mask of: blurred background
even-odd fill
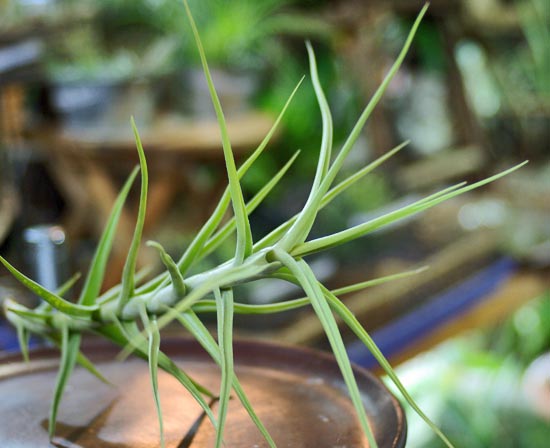
[[[520,171],[482,189],[447,202],[423,214],[312,259],[318,277],[330,288],[423,266],[431,267],[420,274],[343,297],[399,371],[416,398],[458,447],[545,447],[550,437],[550,5],[544,0],[440,0],[432,3],[404,63],[347,161],[348,173],[408,139],[409,146],[322,211],[313,233],[315,237],[355,225],[457,182],[478,180],[527,159],[531,162]],[[226,183],[217,124],[181,3],[176,0],[0,0],[0,254],[48,288],[55,288],[75,272],[85,270],[119,188],[137,160],[129,119],[134,116],[143,140],[150,167],[150,196],[144,236],[159,241],[177,258],[199,225],[207,218]],[[301,76],[307,75],[268,150],[242,180],[246,197],[250,197],[283,166],[298,148],[302,152],[281,185],[264,201],[251,218],[256,240],[301,208],[308,194],[320,143],[320,115],[310,80],[304,41],[311,40],[335,123],[335,148],[341,144],[398,53],[422,3],[415,1],[305,0],[190,0],[226,116],[237,161],[241,160],[260,143]],[[265,319],[248,317],[238,321],[237,334],[325,348],[323,330],[307,309]],[[134,190],[121,220],[105,288],[118,283],[136,214],[137,195]],[[265,282],[242,289],[240,301],[263,303],[294,298],[298,291]],[[408,447],[436,447],[442,444],[411,413]],[[4,270],[0,270],[0,301],[11,295],[30,304],[36,303]],[[345,334],[352,360],[378,372],[376,363],[353,337]],[[0,316],[0,350],[16,350],[15,335]],[[230,243],[205,262],[203,269],[232,257]],[[143,248],[139,264],[161,268],[156,255]]]

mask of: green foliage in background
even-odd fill
[[[548,75],[550,72],[550,50],[548,43],[550,40],[550,11],[547,3],[543,0],[530,0],[518,6],[522,29],[527,43],[526,53],[520,55],[522,64],[522,68],[526,77],[529,78],[533,89],[547,97],[550,95],[550,84],[548,81]]]
[[[550,350],[550,291],[539,298],[525,305],[515,312],[512,318],[507,320],[500,326],[488,331],[484,336],[484,347],[501,359],[509,358],[522,367],[526,367],[537,357],[546,351]]]
[[[447,343],[398,369],[406,385],[415,395],[420,403],[430,414],[456,447],[480,448],[491,447],[514,448],[544,448],[550,439],[550,425],[530,407],[524,394],[524,388],[528,387],[524,375],[526,368],[537,358],[550,350],[550,292],[522,307],[509,319],[497,327],[487,330],[475,332]],[[444,445],[424,429],[410,407],[407,412],[410,429],[408,446],[412,448],[438,448]]]

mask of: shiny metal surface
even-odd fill
[[[360,427],[334,359],[326,354],[306,349],[284,347],[262,343],[240,341],[234,345],[238,376],[254,407],[279,447],[303,448],[355,448],[368,446]],[[68,384],[60,409],[54,446],[97,448],[146,448],[159,446],[158,427],[146,362],[132,358],[122,364],[112,360],[119,349],[102,342],[94,343],[86,347],[85,351],[115,386],[102,384],[83,369],[77,368]],[[47,426],[48,409],[54,388],[58,353],[54,350],[40,349],[32,355],[30,364],[22,364],[14,355],[0,360],[0,445],[12,448],[48,447]],[[194,401],[178,382],[162,371],[159,376],[161,400],[164,413],[166,447],[196,448],[211,447],[215,444],[214,428]],[[357,369],[356,374],[370,422],[381,448],[404,447],[406,435],[406,426],[402,409],[380,382],[365,370]],[[215,391],[219,384],[219,370],[195,342],[175,339],[167,341],[163,346],[193,378]],[[231,402],[225,434],[225,446],[232,448],[262,448],[268,446],[235,396]]]

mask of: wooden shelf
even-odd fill
[[[151,126],[139,130],[143,145],[149,151],[178,154],[188,157],[207,158],[221,158],[221,137],[218,125],[215,119],[194,119],[182,117],[164,117],[155,120]],[[53,129],[49,126],[47,130],[30,137],[54,144],[62,150],[65,148],[76,147],[88,156],[95,157],[106,157],[109,152],[119,155],[126,152],[136,153],[136,149],[134,137],[129,124],[124,129],[109,127],[100,127],[93,129],[71,130]],[[234,150],[239,154],[246,152],[253,146],[259,144],[273,125],[275,119],[270,115],[258,112],[250,112],[233,118],[229,118],[227,122],[228,133]]]

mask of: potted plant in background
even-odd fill
[[[268,23],[275,10],[282,4],[281,0],[270,0],[266,2],[256,2],[248,0],[221,3],[217,0],[207,0],[196,4],[194,14],[201,32],[202,45],[212,67],[211,72],[222,104],[227,115],[237,115],[249,109],[251,100],[259,87],[261,70],[265,63],[266,52],[270,51],[269,46],[275,45],[274,39],[266,39],[270,32]],[[193,39],[181,39],[188,44],[182,50],[183,56],[182,60],[186,63],[186,80],[189,96],[188,106],[190,114],[200,117],[212,117],[212,109],[208,97],[208,87],[204,80],[200,61],[194,47]],[[178,28],[183,31],[178,20]]]
[[[134,110],[139,125],[149,125],[153,117],[155,106],[155,100],[151,86],[152,80],[161,78],[172,71],[172,65],[177,47],[175,40],[169,37],[152,33],[146,34],[151,38],[147,41],[131,39],[135,35],[127,31],[131,40],[110,42],[110,35],[113,31],[107,25],[91,22],[72,30],[51,43],[48,49],[46,61],[47,74],[52,88],[52,106],[59,116],[64,127],[81,131],[99,127],[117,127]],[[107,12],[99,11],[99,17],[103,17]],[[119,24],[121,34],[124,29],[123,25]]]
[[[400,145],[336,184],[336,177],[365,123],[403,61],[427,7],[422,9],[397,59],[338,152],[332,149],[333,124],[330,111],[318,78],[313,48],[308,44],[311,78],[322,116],[322,137],[318,163],[309,196],[302,210],[257,241],[252,240],[249,216],[290,168],[297,154],[247,203],[242,196],[240,181],[268,144],[291,101],[297,86],[264,141],[238,169],[235,164],[224,117],[195,23],[184,1],[220,129],[229,184],[213,213],[177,261],[156,242],[147,243],[157,251],[167,271],[145,282],[135,273],[137,252],[140,247],[147,200],[148,174],[145,154],[133,122],[140,165],[133,171],[117,198],[76,304],[62,297],[77,279],[71,279],[58,291],[49,291],[20,272],[1,256],[0,261],[20,282],[45,301],[33,310],[6,299],[5,316],[17,327],[24,358],[28,357],[26,346],[29,333],[37,333],[61,348],[61,360],[47,424],[50,439],[60,430],[65,437],[96,437],[95,444],[106,433],[104,446],[124,446],[123,434],[114,435],[102,427],[116,402],[94,419],[94,400],[101,401],[102,391],[89,386],[79,369],[74,373],[84,387],[75,382],[66,400],[73,403],[69,416],[93,420],[89,430],[57,422],[58,407],[76,363],[104,381],[105,379],[80,349],[82,333],[96,333],[123,349],[122,358],[132,353],[148,360],[151,385],[160,428],[160,444],[174,444],[175,425],[184,421],[192,428],[178,446],[236,446],[244,440],[255,446],[320,446],[295,444],[301,433],[334,435],[318,443],[378,446],[397,446],[404,443],[404,421],[400,419],[398,407],[378,383],[350,364],[335,316],[339,317],[371,351],[404,397],[448,446],[452,445],[415,403],[369,335],[337,295],[412,274],[416,271],[375,279],[330,292],[315,277],[305,257],[354,240],[381,227],[431,207],[447,199],[479,187],[518,169],[520,165],[472,185],[457,184],[366,222],[323,237],[307,240],[319,212],[345,190],[404,147]],[[282,349],[275,346],[253,346],[236,342],[236,360],[244,360],[243,366],[236,365],[233,353],[233,315],[274,313],[310,305],[321,320],[335,359],[299,352],[287,356],[287,381],[298,382],[295,388],[279,387],[271,359],[277,359]],[[123,204],[139,171],[141,176],[140,203],[136,225],[120,285],[101,294],[102,279]],[[304,292],[305,298],[268,305],[243,305],[238,302],[238,286],[264,277],[298,285]],[[44,396],[24,388],[25,378],[13,375],[25,367],[14,363],[0,374],[0,387],[18,389],[2,406],[37,404],[32,411],[37,413]],[[192,273],[197,263],[234,233],[236,237],[234,256],[213,269]],[[133,392],[142,388],[141,379],[135,376],[136,363],[117,371],[96,354],[108,372],[114,373],[114,381]],[[185,401],[185,412],[178,407],[173,387],[166,389],[167,378],[159,384],[158,367],[181,383],[196,403],[194,408]],[[142,401],[120,398],[128,415],[136,417],[132,428],[140,437],[154,425],[143,423]],[[173,322],[181,323],[195,342],[169,342],[161,347],[161,330]],[[325,383],[325,401],[348,410],[341,422],[321,413],[316,392]],[[8,414],[11,434],[22,447],[30,437],[48,437],[33,430],[17,431],[20,418],[14,410]],[[204,313],[217,313],[217,340],[212,336],[199,317]],[[253,430],[233,415],[237,400],[230,400],[233,392],[242,405],[241,414],[249,416]],[[378,412],[389,407],[396,427],[384,429],[384,420],[377,419]],[[290,393],[284,411],[277,408],[279,394]],[[47,362],[35,368],[51,373],[52,366]],[[223,218],[231,205],[233,217],[224,223]],[[161,402],[171,410],[163,420]],[[307,414],[292,413],[294,407]],[[346,434],[353,438],[343,443]],[[113,424],[121,423],[119,414]],[[252,397],[248,392],[261,390]]]
[[[299,29],[302,33],[319,34],[325,25],[314,19],[305,17],[295,12],[285,12],[284,7],[293,2],[288,0],[270,0],[259,2],[251,0],[238,0],[227,2],[216,0],[206,0],[192,3],[195,18],[201,33],[202,44],[211,66],[211,73],[226,116],[235,116],[249,110],[266,72],[274,61],[284,59],[285,50],[279,38],[281,34],[294,33]],[[172,15],[168,28],[183,36],[179,41],[183,43],[181,60],[185,64],[187,89],[189,95],[187,106],[190,113],[199,117],[214,117],[200,61],[193,40],[181,25],[180,16]]]

